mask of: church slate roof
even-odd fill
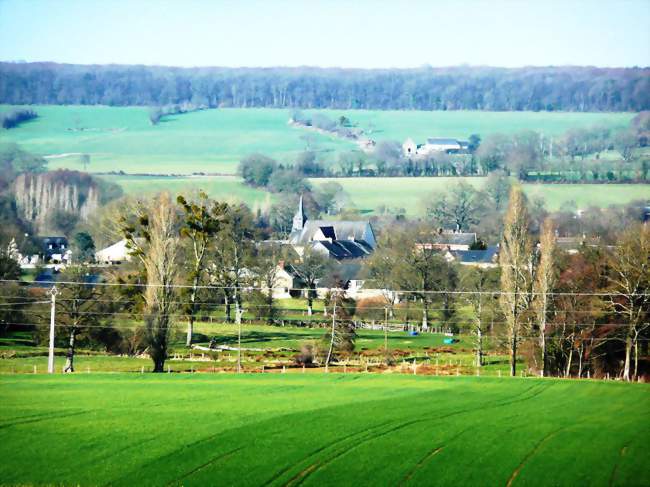
[[[370,254],[372,250],[367,243],[355,241],[337,240],[333,241],[326,240],[322,241],[314,241],[313,245],[322,245],[328,252],[329,256],[338,260],[361,258]]]
[[[292,232],[290,239],[291,244],[305,244],[311,241],[317,232],[324,227],[328,227],[333,228],[336,241],[347,240],[364,240],[367,227],[369,223],[365,221],[336,221],[314,220],[308,220],[305,224],[301,232]]]

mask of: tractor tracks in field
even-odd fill
[[[167,483],[166,486],[167,487],[177,484],[183,480],[200,471],[207,467],[212,465],[217,462],[228,458],[233,455],[239,451],[244,449],[244,447],[239,447],[224,453],[218,455],[213,457],[206,462],[190,470],[184,474],[177,478]]]
[[[563,426],[553,431],[550,432],[543,437],[535,446],[535,447],[526,454],[520,463],[511,474],[506,483],[506,487],[510,487],[517,477],[522,469],[529,460],[538,452],[540,448],[561,431],[567,428],[567,426]]]
[[[310,476],[353,450],[358,448],[364,444],[413,425],[435,421],[459,415],[502,406],[535,398],[549,388],[552,384],[534,384],[509,400],[497,399],[489,403],[477,407],[454,411],[444,415],[428,418],[420,418],[400,423],[382,431],[372,431],[382,427],[382,425],[375,426],[326,445],[311,453],[299,463],[303,463],[319,453],[333,450],[322,459],[318,459],[294,475],[283,485],[290,486],[302,485]],[[268,481],[266,485],[272,484],[291,468],[289,467],[284,469]],[[353,437],[359,441],[353,445],[340,447],[343,442],[347,442]],[[430,453],[421,461],[422,465],[430,458],[434,456]],[[467,430],[463,431],[448,441],[452,441]]]
[[[300,461],[303,462],[328,449],[342,443],[368,432],[394,422],[395,421],[387,421],[350,434],[332,441],[314,450],[307,456]],[[268,486],[272,484],[286,473],[293,467],[290,465],[278,472],[264,484]]]
[[[409,482],[417,470],[418,470],[432,459],[436,455],[442,451],[446,446],[454,441],[461,436],[466,432],[472,428],[470,427],[464,429],[444,442],[446,443],[431,450],[423,457],[409,470],[406,473],[398,485],[402,486]]]
[[[4,429],[20,425],[45,421],[65,418],[70,417],[77,416],[90,413],[92,411],[86,410],[73,411],[73,412],[35,415],[28,417],[28,419],[24,417],[16,421],[13,421],[0,424],[0,429]]]
[[[615,485],[616,477],[618,472],[618,468],[621,460],[625,455],[629,447],[633,440],[631,440],[621,448],[619,452],[619,456],[613,468],[610,476],[608,485],[611,487]]]

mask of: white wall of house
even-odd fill
[[[120,262],[127,262],[131,260],[131,250],[127,246],[127,241],[124,239],[95,253],[95,260],[99,263],[108,264],[112,264]]]

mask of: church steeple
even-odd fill
[[[292,232],[297,231],[302,231],[307,220],[307,217],[304,208],[303,200],[303,196],[301,194],[299,201],[298,208],[293,218],[292,228]]]

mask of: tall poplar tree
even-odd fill
[[[509,204],[505,218],[505,223],[499,257],[501,269],[501,289],[500,302],[505,318],[507,327],[510,356],[510,370],[511,376],[516,376],[516,366],[518,345],[521,339],[521,335],[526,323],[526,314],[530,306],[530,289],[532,282],[533,258],[533,248],[529,232],[529,216],[526,204],[526,199],[520,186],[514,186],[511,191]]]

